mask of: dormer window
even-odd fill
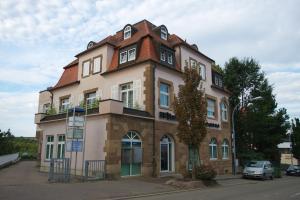
[[[161,38],[165,40],[167,40],[167,37],[168,33],[166,27],[162,26],[161,29]]]
[[[124,40],[130,38],[131,36],[131,25],[130,27],[129,25],[125,27],[124,32]]]
[[[137,46],[136,44],[129,46],[121,49],[120,51],[119,64],[122,64],[127,63],[127,62],[136,60],[136,56]]]

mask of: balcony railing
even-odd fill
[[[97,107],[87,107],[86,115],[97,114],[122,114],[133,115],[143,117],[152,117],[148,112],[141,110],[129,108],[124,107],[122,101],[110,99],[106,99],[108,100],[103,100],[99,101],[99,103]],[[57,114],[54,112],[46,114],[47,113],[37,113],[35,116],[35,123],[37,123],[54,120],[62,119],[66,118],[67,114],[67,110],[66,112],[59,113]],[[68,115],[72,115],[72,111],[70,109]],[[82,113],[83,116],[86,113]]]

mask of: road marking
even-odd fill
[[[295,197],[300,196],[300,193],[296,193],[292,195],[291,194],[290,198],[294,198]]]

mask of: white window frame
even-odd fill
[[[60,112],[64,112],[69,108],[70,102],[70,97],[66,97],[68,98],[63,98],[59,101],[61,101],[60,108]]]
[[[216,118],[216,112],[215,108],[216,100],[208,98],[207,97],[207,117],[210,118],[214,118],[212,119]],[[209,101],[213,102],[213,107],[211,107],[211,104],[210,106]],[[213,112],[213,115],[209,115],[208,113],[211,112]],[[211,111],[210,108],[213,108]]]
[[[206,66],[202,64],[200,64],[200,68],[199,72],[200,70],[200,75],[202,80],[206,80]]]
[[[227,139],[224,139],[222,145],[222,159],[229,159],[229,143]],[[225,154],[226,151],[226,156]]]
[[[160,100],[159,104],[160,102],[160,107],[167,108],[169,108],[170,104],[170,93],[169,95],[170,91],[170,86],[168,84],[161,82],[160,85],[159,89],[160,93]],[[167,105],[162,105],[161,98],[162,100],[162,96],[167,96]],[[166,85],[168,89],[168,92],[162,91],[161,90],[161,85]]]
[[[86,99],[86,103],[87,105],[85,106],[89,107],[93,105],[92,104],[96,101],[96,92],[97,91],[93,92],[86,93],[86,97],[85,101]],[[95,94],[95,95],[91,97],[88,95],[93,95],[91,94]]]
[[[222,121],[223,121],[227,122],[228,120],[228,111],[227,104],[225,102],[221,102],[220,108],[221,112],[221,117]]]
[[[82,64],[82,77],[86,77],[90,75],[90,60],[86,60],[88,61],[84,61]]]
[[[166,51],[165,50],[161,50],[160,57],[161,61],[164,61],[165,63],[166,59]]]
[[[216,160],[218,159],[217,144],[217,140],[214,138],[212,138],[209,144],[210,152],[209,150],[210,155],[208,156],[210,156],[210,160]],[[216,157],[213,156],[216,155]],[[214,140],[214,144],[213,142]]]
[[[131,61],[136,59],[136,48],[133,48],[129,49],[127,54],[128,56],[128,61]],[[132,57],[130,57],[130,53],[131,51],[135,53],[131,54],[134,56]]]
[[[134,93],[133,95],[134,91],[133,84],[132,82],[128,83],[120,85],[120,96],[123,101],[123,93],[126,93],[126,101],[124,102],[123,103],[124,106],[128,108],[132,108],[134,107],[133,103],[134,105],[134,95],[133,97]],[[132,92],[132,104],[130,104],[129,99],[130,101],[129,97],[129,93]],[[123,86],[127,86],[127,88],[126,89],[122,89]]]
[[[168,35],[168,31],[167,30],[163,25],[161,28],[161,38],[165,40],[167,40]]]
[[[173,55],[170,53],[168,53],[167,56],[168,64],[171,64],[172,66],[173,62]]]
[[[65,135],[57,135],[57,158],[59,159],[63,159],[65,156]],[[60,137],[63,137],[63,141],[60,141]],[[60,149],[59,147],[60,145]]]
[[[124,51],[120,52],[120,64],[126,63],[127,61],[127,51]],[[125,56],[123,58],[124,58],[122,61],[122,55],[124,54]]]
[[[52,135],[47,135],[46,138],[46,143],[45,158],[47,160],[51,160],[52,157],[53,159],[54,147],[54,136]],[[47,149],[49,145],[49,151],[47,156]],[[48,138],[52,138],[52,141],[48,141]]]
[[[101,72],[101,68],[102,66],[101,67],[102,61],[102,56],[97,56],[99,57],[95,57],[93,60],[93,72],[94,74],[97,73]],[[98,60],[99,58],[99,66],[97,69],[96,66],[97,63],[94,62]]]
[[[129,25],[125,27],[124,32],[124,40],[130,38],[131,38],[131,25],[130,27]]]

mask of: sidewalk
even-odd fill
[[[243,176],[239,174],[235,175],[229,174],[225,174],[227,175],[217,175],[215,179],[216,181],[225,180],[239,179]]]

